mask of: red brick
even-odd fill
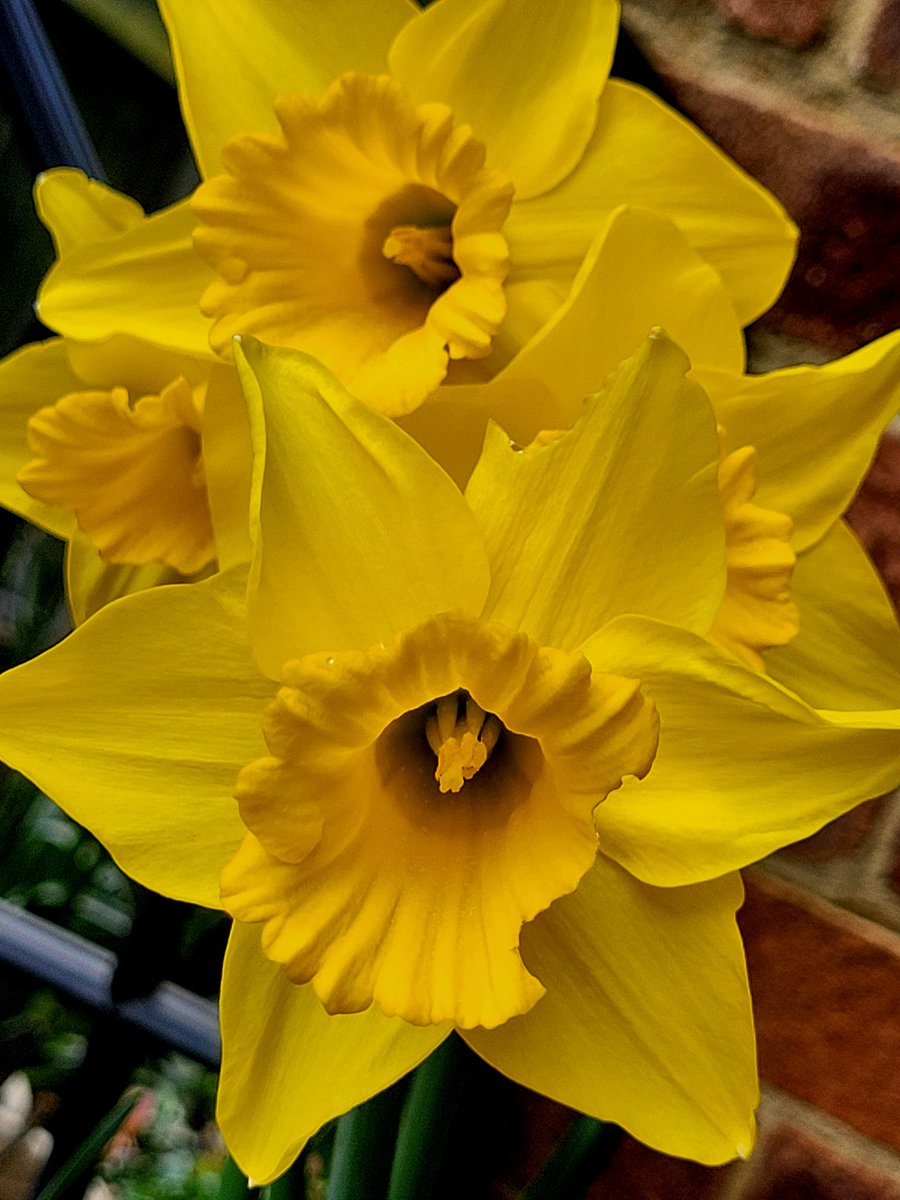
[[[874,826],[884,807],[884,798],[879,798],[858,806],[843,816],[825,826],[816,833],[783,849],[781,855],[810,862],[823,863],[850,856],[862,845]]]
[[[893,848],[893,860],[888,879],[890,885],[895,893],[900,897],[900,833],[898,835]]]
[[[879,147],[847,132],[847,127],[798,104],[788,113],[781,98],[730,94],[727,82],[693,77],[687,64],[656,63],[681,108],[741,165],[778,196],[803,232],[797,262],[782,298],[766,319],[766,326],[824,346],[838,354],[847,352],[900,325],[900,152]]]
[[[891,433],[883,437],[874,461],[848,513],[848,520],[860,537],[884,580],[896,606],[900,609],[900,442]]]
[[[722,1188],[730,1171],[729,1167],[709,1168],[696,1163],[659,1154],[631,1138],[625,1137],[609,1167],[592,1186],[587,1194],[586,1200],[716,1200],[722,1193]]]
[[[806,46],[821,35],[832,7],[832,0],[715,0],[716,7],[726,16],[737,22],[749,33],[796,48]]]
[[[867,81],[880,88],[889,89],[900,86],[900,0],[885,0],[868,37],[864,52],[863,74]]]
[[[749,871],[747,900],[739,918],[745,940],[757,1029],[760,1071],[763,1079],[836,1117],[869,1136],[900,1150],[900,965],[900,954],[892,950],[900,939],[805,896],[800,890],[773,880],[760,871]]]
[[[836,1154],[831,1147],[787,1124],[774,1129],[757,1150],[762,1162],[756,1165],[755,1182],[743,1200],[900,1200],[900,1187],[890,1179]]]

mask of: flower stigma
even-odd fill
[[[201,184],[191,203],[200,222],[193,235],[196,251],[218,274],[202,296],[201,310],[213,319],[209,343],[227,358],[235,333],[252,334],[271,344],[297,347],[323,361],[361,400],[393,417],[412,410],[444,380],[450,359],[485,358],[507,310],[503,287],[510,257],[502,229],[514,195],[509,179],[485,165],[486,150],[466,125],[457,125],[446,104],[413,105],[402,88],[389,77],[349,73],[337,80],[318,102],[301,95],[283,95],[274,102],[281,135],[246,134],[233,138],[222,151],[224,173]]]
[[[382,247],[382,255],[398,264],[407,267],[429,287],[442,289],[457,280],[461,273],[453,258],[453,238],[450,226],[424,228],[419,226],[405,225],[393,229]]]
[[[522,632],[457,614],[443,614],[366,652],[317,653],[284,665],[280,690],[263,719],[269,753],[240,772],[236,793],[247,834],[221,879],[222,902],[236,920],[261,924],[262,951],[298,983],[309,983],[331,1013],[360,1012],[373,1004],[416,1025],[452,1020],[461,1028],[495,1026],[532,1007],[544,990],[518,955],[519,929],[559,897],[574,891],[598,854],[593,810],[628,775],[644,776],[656,754],[657,714],[635,680],[593,671],[585,656],[539,645]]]
[[[427,718],[425,730],[428,743],[437,757],[435,776],[442,793],[460,791],[465,781],[471,779],[485,764],[500,736],[501,725],[496,716],[487,713],[469,696],[459,693],[440,698],[435,705],[435,711]]]

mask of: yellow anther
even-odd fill
[[[489,715],[470,697],[465,697],[465,711],[460,715],[460,696],[453,694],[439,698],[434,711],[426,720],[426,736],[430,747],[437,757],[435,774],[441,793],[460,791],[464,783],[475,775],[486,762],[499,737],[501,726],[497,716]]]
[[[449,226],[427,227],[405,225],[393,228],[382,248],[383,255],[399,265],[406,266],[430,287],[445,288],[460,278],[460,272],[453,258],[453,237]]]

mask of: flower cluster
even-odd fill
[[[261,1183],[278,1176],[319,1126],[402,1077],[456,1030],[481,1057],[521,1083],[626,1129],[658,1149],[714,1164],[751,1150],[757,1089],[749,992],[735,913],[743,897],[738,869],[900,782],[900,628],[879,582],[842,516],[898,403],[899,336],[891,335],[835,363],[746,376],[742,328],[776,299],[791,264],[795,230],[776,202],[684,121],[636,85],[608,78],[618,19],[615,0],[439,0],[423,11],[405,0],[246,0],[161,0],[202,182],[191,197],[149,218],[130,200],[70,169],[40,179],[36,199],[58,253],[39,295],[40,317],[58,335],[0,363],[0,501],[68,540],[70,601],[78,627],[62,644],[0,679],[0,753],[104,841],[132,876],[169,896],[223,909],[235,919],[222,982],[221,1130],[238,1163]]]

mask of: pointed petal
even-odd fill
[[[415,1027],[398,1018],[387,1018],[375,1005],[360,1014],[328,1016],[311,987],[295,985],[261,952],[257,928],[235,924],[225,960],[221,998],[223,1050],[217,1117],[225,1142],[243,1171],[263,1185],[283,1173],[310,1137],[326,1122],[380,1092],[415,1067],[450,1034],[450,1025]]]
[[[733,445],[754,444],[759,452],[760,469],[757,502],[789,514],[795,524],[794,544],[798,552],[813,543],[846,511],[876,451],[878,439],[900,406],[900,330],[824,366],[799,366],[755,376],[746,376],[715,402],[717,412]]]
[[[744,345],[738,321],[718,274],[692,250],[683,234],[665,217],[642,209],[616,208],[584,260],[565,304],[501,374],[503,380],[555,379],[567,371],[566,390],[572,424],[578,414],[583,396],[595,390],[613,367],[638,349],[654,327],[661,327],[685,352],[693,364],[741,374],[744,366]]]
[[[742,947],[733,913],[744,897],[737,875],[690,887],[663,890],[646,886],[601,856],[575,893],[560,900],[522,932],[528,963],[547,985],[547,995],[530,1012],[495,1030],[466,1032],[466,1041],[492,1065],[526,1086],[598,1118],[622,1125],[634,1136],[658,1150],[712,1164],[749,1153],[754,1137],[753,1112],[758,1099],[751,1007]]]
[[[245,0],[238,7],[227,0],[161,0],[160,7],[170,36],[185,120],[202,173],[207,177],[220,171],[219,151],[231,135],[241,132],[270,132],[276,129],[272,103],[277,94],[302,92],[317,97],[342,73],[351,69],[376,74],[386,72],[389,43],[402,25],[420,10],[408,0],[381,0],[372,6],[357,0],[306,0],[302,3],[276,5],[260,0]]]
[[[83,823],[106,844],[122,868],[149,887],[181,900],[218,907],[220,870],[236,851],[244,830],[232,794],[239,767],[264,752],[259,715],[273,688],[252,666],[245,642],[241,576],[218,576],[205,583],[147,590],[107,607],[58,646],[0,677],[0,754],[5,762],[28,776],[78,822]]]
[[[790,645],[766,653],[766,669],[772,676],[816,707],[838,710],[874,710],[894,708],[900,703],[900,625],[884,585],[852,530],[841,520],[813,547],[799,557],[792,578],[791,591],[801,613],[799,632]]]
[[[37,308],[42,321],[58,332],[77,339],[98,340],[117,334],[130,334],[182,353],[212,356],[207,337],[209,322],[199,311],[199,298],[213,274],[192,250],[191,235],[196,221],[186,200],[149,217],[139,224],[103,241],[79,247],[57,262],[40,288]]]
[[[140,224],[145,214],[136,201],[98,181],[89,179],[82,171],[69,168],[57,168],[38,176],[35,186],[35,203],[39,218],[51,233],[58,257],[62,257],[82,246],[103,241]]]
[[[801,839],[861,801],[891,790],[900,780],[900,712],[839,714],[814,710],[767,678],[748,670],[691,633],[642,618],[628,616],[601,631],[581,649],[598,668],[636,676],[659,709],[661,728],[659,751],[650,774],[640,784],[629,781],[594,812],[602,850],[647,883],[672,887],[715,877],[756,860],[790,842]]]
[[[571,279],[595,235],[603,214],[624,203],[655,210],[673,220],[687,237],[691,246],[718,271],[743,326],[769,308],[781,292],[793,259],[796,229],[773,197],[735,165],[698,130],[650,94],[632,84],[611,79],[600,98],[597,128],[579,165],[551,193],[515,205],[504,230],[509,243],[512,262],[530,277],[566,271]]]
[[[324,367],[300,352],[269,347],[247,338],[235,354],[251,416],[256,456],[254,488],[258,495],[256,554],[251,581],[251,627],[255,653],[263,671],[277,678],[284,661],[318,650],[366,649],[449,608],[478,613],[490,582],[487,558],[475,522],[458,490],[438,466],[393,422],[371,411],[350,396]]]
[[[59,537],[69,537],[76,526],[72,512],[39,502],[26,494],[17,481],[18,472],[34,457],[27,439],[27,423],[33,414],[62,395],[82,389],[84,385],[73,371],[62,339],[51,339],[23,348],[0,362],[0,504]]]
[[[548,0],[537,6],[529,0],[441,0],[400,31],[390,55],[392,71],[405,86],[415,102],[442,101],[452,106],[456,119],[470,124],[477,137],[487,144],[490,165],[509,174],[520,197],[547,192],[575,167],[595,127],[597,98],[610,68],[616,38],[619,10],[615,0],[584,0],[577,4]]]
[[[572,649],[608,620],[623,612],[641,612],[705,631],[711,625],[725,586],[724,543],[717,484],[718,448],[711,408],[702,390],[683,378],[688,363],[679,349],[662,335],[656,335],[619,369],[600,394],[589,401],[575,429],[551,445],[522,453],[514,451],[502,431],[493,426],[466,494],[483,530],[491,562],[492,584],[484,615],[524,630],[541,643]]]
[[[578,418],[585,397],[597,391],[614,366],[638,349],[653,327],[659,326],[683,348],[693,364],[706,364],[730,375],[740,375],[744,365],[743,341],[737,320],[717,273],[695,254],[672,223],[654,213],[621,207],[612,214],[586,257],[564,303],[548,312],[548,320],[497,376],[486,383],[444,386],[401,424],[463,485],[477,462],[488,418],[497,422],[518,445],[528,445],[542,429],[569,428]]]
[[[85,535],[75,530],[68,543],[66,554],[66,593],[71,616],[76,625],[83,624],[89,617],[114,600],[148,588],[183,582],[183,577],[173,568],[158,562],[137,566],[105,563],[95,546]]]

